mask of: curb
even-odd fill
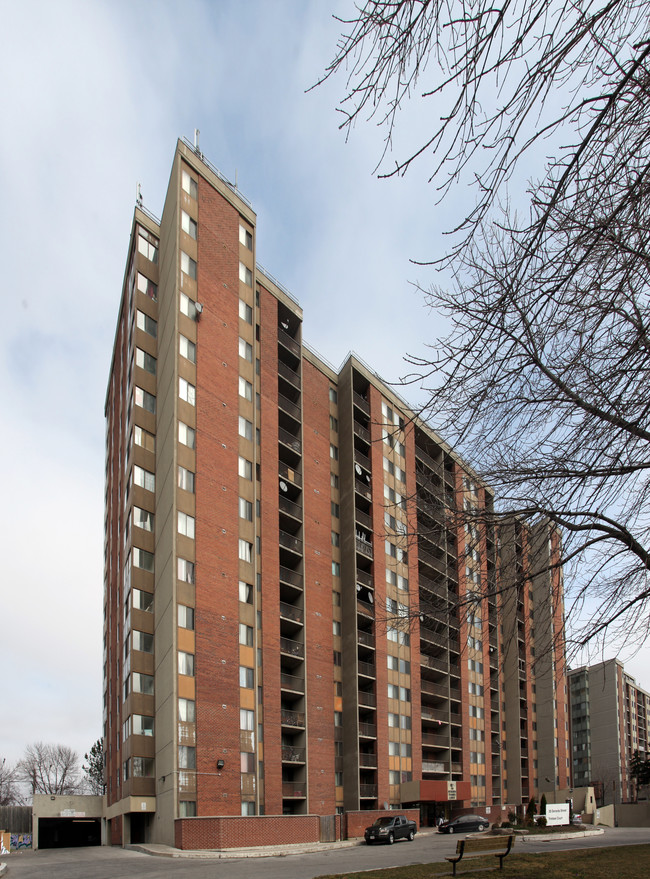
[[[203,850],[182,850],[169,846],[154,844],[131,844],[123,848],[150,855],[174,858],[203,859],[228,859],[274,857],[282,857],[294,854],[315,853],[354,847],[362,844],[363,840],[353,839],[330,843],[296,844],[288,844],[284,846],[273,846],[250,848],[242,848]]]
[[[591,830],[581,831],[566,833],[560,833],[543,835],[539,834],[519,837],[522,843],[529,842],[540,842],[588,837],[594,835],[603,835],[605,832],[603,828]]]
[[[4,876],[7,870],[7,865],[5,862],[1,862],[3,863],[0,863],[0,877]]]

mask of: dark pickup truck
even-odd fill
[[[367,845],[377,842],[385,842],[392,845],[396,840],[403,839],[413,840],[417,830],[416,823],[408,819],[403,815],[398,814],[393,816],[386,816],[378,818],[373,825],[366,828],[364,836]]]

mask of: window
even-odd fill
[[[239,239],[240,243],[246,247],[247,249],[252,250],[253,240],[251,232],[244,226],[240,222],[239,227]]]
[[[252,401],[253,391],[252,384],[242,377],[240,375],[239,380],[239,395],[249,401]]]
[[[195,618],[194,608],[183,605],[178,605],[177,612],[178,610],[178,626],[185,629],[194,630],[195,626],[194,622]]]
[[[333,624],[333,635],[341,637],[341,622],[334,619]]]
[[[141,757],[135,756],[131,758],[131,772],[133,777],[153,777],[155,773],[155,763],[153,758]]]
[[[330,415],[329,417],[330,425],[330,430],[337,432],[338,430],[338,421],[334,416]]]
[[[179,397],[193,406],[196,404],[196,391],[195,386],[190,383],[182,377],[179,377]]]
[[[240,261],[239,264],[239,280],[248,286],[252,286],[252,274],[251,270]]]
[[[389,785],[396,785],[400,784],[400,772],[396,770],[389,770]]]
[[[343,717],[342,712],[336,711],[334,713],[334,722],[335,726],[340,727],[342,727],[343,723]]]
[[[156,358],[139,348],[136,348],[136,354],[135,359],[136,365],[148,372],[152,375],[156,376]]]
[[[136,505],[133,508],[133,526],[152,533],[154,529],[154,514],[142,509]]]
[[[132,589],[132,604],[133,608],[147,612],[153,612],[153,594],[144,591],[136,588]]]
[[[252,689],[254,688],[254,670],[251,668],[240,666],[239,669],[239,684],[241,688]]]
[[[240,299],[239,302],[239,317],[247,323],[252,325],[253,321],[253,314],[252,307],[245,302],[244,300]]]
[[[133,650],[151,654],[153,653],[153,635],[136,630],[133,630],[132,637]]]
[[[339,477],[336,473],[331,473],[330,475],[330,479],[331,487],[337,489],[339,488]]]
[[[193,517],[178,510],[177,514],[178,520],[178,533],[192,539],[195,537],[195,521]]]
[[[131,677],[132,679],[132,689],[134,693],[138,693],[146,695],[154,695],[154,677],[151,675],[135,672],[133,672]]]
[[[335,404],[337,403],[337,391],[335,388],[331,387],[329,389],[329,401]]]
[[[338,448],[335,444],[330,444],[330,458],[334,460],[338,461]]]
[[[183,251],[181,251],[181,271],[195,281],[197,278],[197,265],[196,261]]]
[[[158,240],[152,235],[142,228],[140,226],[138,237],[138,252],[144,256],[147,259],[155,263],[158,261]]]
[[[243,478],[248,480],[252,480],[252,463],[243,457],[239,455],[239,461],[238,468],[239,476]]]
[[[133,566],[152,573],[154,569],[154,557],[152,553],[134,546],[133,551]]]
[[[180,721],[187,722],[195,722],[195,701],[182,698],[178,698],[178,716]]]
[[[154,736],[154,717],[136,714],[132,716],[132,735]]]
[[[196,769],[196,748],[194,747],[178,745],[178,763],[179,769]]]
[[[183,818],[186,817],[197,817],[197,806],[196,801],[179,800],[179,817]]]
[[[154,301],[157,301],[157,285],[140,272],[138,272],[136,285],[139,292],[143,293],[146,296]]]
[[[136,324],[137,328],[143,331],[152,337],[157,338],[157,321],[138,309],[136,313]]]
[[[187,296],[186,294],[181,292],[180,295],[180,311],[194,321],[197,319],[196,303]]]
[[[240,497],[239,500],[239,517],[248,521],[252,521],[253,517],[252,512],[252,503]]]
[[[332,575],[336,577],[340,577],[340,563],[336,561],[332,561],[331,565],[332,571]]]
[[[181,184],[182,188],[192,199],[197,200],[198,196],[198,184],[196,180],[190,176],[188,172],[182,169],[181,176]]]
[[[178,468],[178,487],[189,492],[194,493],[195,491],[195,475],[194,473],[179,465]]]
[[[178,655],[178,674],[189,676],[194,676],[194,655],[179,650]]]
[[[135,405],[140,407],[151,413],[155,414],[156,408],[156,397],[143,389],[135,385],[134,390],[134,399]]]
[[[397,578],[397,589],[408,592],[409,588],[408,578],[398,575]]]
[[[339,517],[340,515],[340,508],[338,503],[332,502],[331,503],[331,515],[335,517]]]
[[[244,603],[251,604],[253,603],[253,587],[252,585],[240,580],[239,583],[239,601]]]
[[[179,557],[177,560],[177,574],[179,580],[187,583],[194,584],[195,578],[194,563]]]
[[[239,538],[239,559],[248,562],[252,562],[253,550],[253,544],[246,540]]]
[[[240,436],[248,440],[252,440],[253,432],[253,427],[252,423],[242,416],[239,416],[239,436]]]
[[[252,347],[250,344],[240,337],[239,338],[239,356],[244,359],[251,363],[252,363],[253,355]]]
[[[399,699],[399,687],[393,684],[388,683],[388,699]]]
[[[332,546],[337,547],[341,546],[340,545],[340,537],[339,533],[335,531],[331,531],[331,540]]]
[[[192,238],[196,240],[197,238],[197,222],[188,215],[185,211],[181,211],[181,229]]]
[[[469,708],[469,717],[484,718],[484,710],[482,707],[470,705]]]
[[[240,730],[250,731],[254,731],[255,727],[255,722],[254,711],[246,709],[240,709]]]
[[[133,433],[134,443],[139,446],[149,451],[155,451],[155,437],[144,429],[136,425],[134,428]]]
[[[194,450],[196,437],[195,430],[182,422],[179,422],[179,442]]]
[[[193,363],[196,363],[196,344],[181,334],[179,337],[179,352],[181,356]]]

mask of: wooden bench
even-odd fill
[[[503,869],[503,858],[509,854],[514,844],[515,838],[513,834],[489,837],[468,837],[457,842],[456,857],[446,857],[447,861],[451,862],[453,866],[453,876],[456,876],[456,865],[465,857],[476,857],[490,853],[499,858],[500,862],[499,868]]]

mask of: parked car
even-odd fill
[[[365,829],[364,837],[367,845],[377,842],[385,842],[392,845],[397,839],[407,839],[411,842],[414,838],[418,827],[414,821],[407,819],[405,815],[398,814],[393,816],[384,816],[379,818],[370,826]]]
[[[489,828],[489,822],[487,818],[476,815],[464,815],[456,818],[449,822],[445,822],[438,827],[439,831],[443,833],[462,833],[478,831],[483,831]]]
[[[576,825],[580,825],[583,823],[582,820],[581,814],[577,813],[575,813],[572,818],[572,824]]]

